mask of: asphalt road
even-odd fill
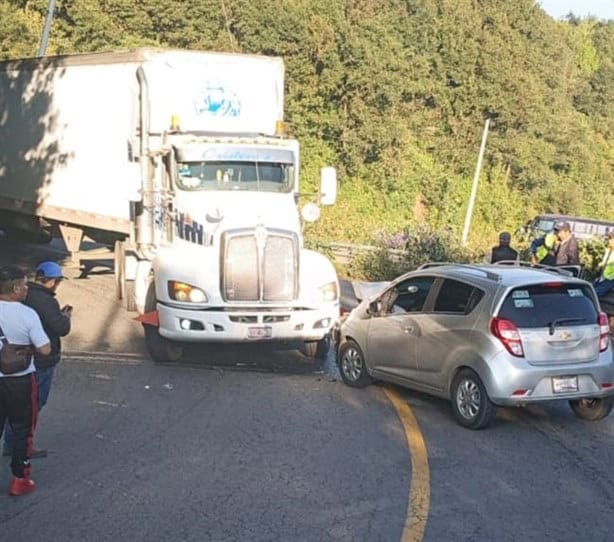
[[[233,348],[204,349],[191,363],[158,366],[140,357],[140,329],[112,299],[112,277],[103,270],[63,284],[59,296],[82,309],[75,314],[79,340],[67,341],[74,352],[90,346],[98,354],[74,354],[60,364],[50,401],[42,414],[36,444],[51,450],[48,458],[35,461],[33,475],[39,486],[34,494],[15,499],[0,492],[0,520],[2,540],[18,541],[42,538],[49,541],[116,540],[152,541],[209,540],[329,540],[400,541],[410,520],[412,479],[423,473],[411,472],[407,433],[381,385],[355,391],[339,382],[332,355],[321,365],[312,363],[295,350],[275,351],[255,345]],[[596,424],[577,420],[565,403],[527,409],[501,409],[493,427],[476,433],[456,426],[446,402],[409,391],[397,390],[415,415],[427,446],[430,493],[419,495],[427,506],[425,541],[610,541],[614,530],[614,415]],[[35,248],[0,245],[0,258],[40,260]],[[0,471],[0,488],[9,484],[8,459],[4,458],[5,468]]]
[[[17,499],[0,494],[0,519],[3,540],[95,541],[368,540],[398,540],[403,526],[410,474],[405,438],[392,407],[377,387],[365,393],[348,389],[325,374],[303,368],[283,373],[266,370],[223,369],[206,366],[158,366],[148,362],[133,364],[70,360],[61,364],[49,406],[43,411],[36,444],[50,449],[49,457],[34,461],[33,476],[39,486],[36,493]],[[9,483],[6,468],[0,477],[0,487]]]

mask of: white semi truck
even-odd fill
[[[185,342],[303,341],[307,356],[323,355],[333,325],[339,315],[339,285],[332,263],[323,255],[304,247],[299,209],[299,143],[283,134],[284,70],[282,59],[273,57],[176,50],[140,49],[133,51],[60,56],[0,62],[0,228],[8,232],[27,231],[41,236],[41,229],[62,234],[70,251],[77,251],[84,236],[114,247],[116,279],[128,309],[141,313],[147,349],[155,361],[180,359]],[[337,193],[335,168],[322,168],[319,193],[310,196],[322,205],[334,204]],[[302,219],[309,221],[319,218],[318,204],[303,200]]]

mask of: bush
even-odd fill
[[[408,226],[397,233],[389,234],[381,232],[376,235],[373,241],[376,250],[356,257],[347,268],[348,274],[353,278],[361,278],[372,281],[381,281],[390,280],[425,263],[432,262],[459,262],[463,263],[480,261],[485,257],[483,252],[466,248],[460,246],[458,239],[451,230],[437,230],[425,225]]]
[[[597,278],[599,274],[597,267],[604,255],[606,248],[606,244],[603,239],[593,238],[593,239],[581,241],[579,243],[579,257],[582,265],[585,279],[591,281]]]

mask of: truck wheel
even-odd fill
[[[457,422],[461,425],[467,428],[476,430],[484,428],[491,424],[494,420],[496,416],[496,407],[489,398],[486,389],[478,375],[473,371],[469,369],[463,369],[457,374],[452,383],[451,392],[452,409]]]
[[[125,256],[124,251],[124,245],[123,241],[116,240],[114,247],[114,273],[116,289],[116,298],[120,300],[124,299],[125,294],[124,289],[124,270],[125,272],[124,260]]]
[[[131,280],[124,280],[124,298],[127,312],[137,312],[136,296],[135,291],[135,281]]]
[[[144,324],[145,344],[147,351],[154,362],[162,363],[163,362],[175,362],[180,360],[183,354],[183,347],[179,344],[168,340],[160,335],[158,327]],[[149,286],[147,293],[145,305],[145,313],[156,310],[157,306],[157,300],[153,281]]]
[[[589,421],[597,421],[602,419],[609,415],[614,406],[614,397],[609,397],[605,398],[583,399],[569,401],[570,406],[576,416],[581,419]]]
[[[315,359],[325,359],[328,353],[330,346],[330,338],[331,337],[327,336],[322,339],[318,341],[308,341],[304,343],[303,347],[303,351],[304,355],[310,358]]]
[[[183,354],[183,350],[182,346],[166,339],[159,334],[157,326],[144,325],[145,341],[146,348],[153,361],[158,363],[169,362],[176,362],[180,360]]]
[[[124,301],[127,312],[136,312],[137,310],[135,291],[135,281],[126,279],[126,262],[125,243],[119,240],[115,242],[114,251],[114,271],[116,286],[116,293],[117,299]]]

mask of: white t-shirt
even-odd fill
[[[13,302],[0,300],[0,325],[9,343],[17,345],[32,345],[37,348],[41,347],[50,342],[44,331],[38,314],[31,308],[19,302]],[[14,377],[29,374],[35,371],[34,358],[32,355],[29,367],[24,371],[9,375],[5,375],[0,371],[0,378],[7,377]],[[0,348],[4,345],[0,341]]]

